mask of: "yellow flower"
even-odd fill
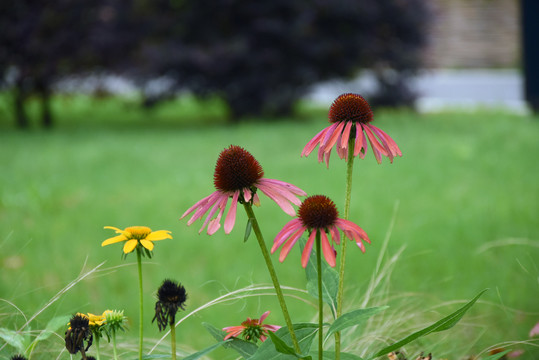
[[[86,315],[88,316],[84,315],[84,316],[88,317],[90,326],[102,326],[105,321],[105,316],[103,315],[96,315],[89,313]]]
[[[119,242],[126,241],[123,248],[123,252],[127,254],[133,251],[139,243],[145,248],[150,251],[152,251],[154,247],[153,241],[156,241],[166,239],[172,239],[170,232],[166,230],[152,231],[149,227],[141,226],[136,226],[128,227],[123,230],[109,226],[105,226],[104,229],[111,229],[116,231],[116,233],[121,234],[106,240],[101,244],[104,246]]]

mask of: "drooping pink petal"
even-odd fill
[[[243,196],[245,201],[248,202],[251,200],[252,194],[251,190],[247,188],[244,188],[243,191]]]
[[[336,259],[335,254],[333,249],[329,243],[326,233],[322,230],[319,230],[321,235],[321,240],[322,250],[325,258],[328,263],[331,267],[335,267],[336,263]]]
[[[337,227],[335,226],[330,226],[329,229],[332,240],[337,244],[340,244],[340,233]]]
[[[295,216],[296,214],[295,210],[287,199],[280,193],[276,192],[274,188],[266,186],[265,184],[259,184],[258,187],[263,193],[274,201],[279,205],[283,211],[291,216]]]
[[[385,138],[386,141],[389,147],[395,156],[402,156],[402,153],[400,149],[394,140],[386,133],[381,129],[373,125],[369,125],[378,132],[377,134],[381,139],[381,137]]]
[[[288,240],[283,246],[279,255],[279,262],[283,262],[285,258],[286,258],[290,251],[297,241],[306,230],[306,228],[302,227],[295,233],[290,236]]]
[[[230,207],[227,215],[225,219],[224,228],[225,234],[229,234],[233,228],[235,223],[237,208],[238,200],[240,192],[239,190],[238,190],[234,192],[234,193]]]
[[[275,237],[273,247],[272,245],[271,253],[274,253],[278,247],[280,247],[292,234],[301,229],[303,225],[299,219],[295,218],[287,223]]]
[[[366,133],[372,148],[377,161],[380,165],[381,161],[381,155],[388,156],[388,154],[386,150],[378,141],[375,136],[370,129],[367,123],[364,127],[365,133]]]
[[[228,200],[228,196],[220,199],[219,203],[216,204],[220,210],[216,218],[210,221],[208,225],[207,232],[208,235],[213,235],[221,226],[220,221],[223,214],[225,210]]]
[[[354,151],[354,156],[358,156],[359,154],[362,159],[363,159],[367,150],[367,142],[365,136],[362,125],[358,122],[356,122],[356,137]],[[361,150],[364,148],[365,150],[362,154]]]
[[[317,230],[315,229],[316,230],[312,231],[309,237],[302,254],[301,259],[302,267],[305,268],[308,263],[312,249],[316,235]]]
[[[257,193],[256,193],[254,194],[253,195],[253,205],[257,206],[258,208],[260,205],[260,201],[259,197]]]
[[[327,128],[327,130],[324,135],[320,142],[320,147],[321,151],[326,152],[326,145],[328,142],[332,137],[336,128],[339,124],[340,123],[335,123],[333,124]]]
[[[395,155],[386,139],[379,131],[379,129],[374,126],[371,125],[370,127],[374,135],[376,135],[380,141],[387,153],[387,157],[388,157],[391,163],[392,163]]]
[[[218,195],[214,201],[213,206],[206,217],[206,218],[202,226],[199,231],[199,233],[201,233],[205,227],[210,221],[213,216],[216,212],[218,210],[223,211],[226,204],[228,200],[228,196],[219,192],[218,191]]]
[[[297,196],[297,194],[304,196],[307,194],[304,191],[291,185],[293,187],[285,186],[289,184],[282,182],[275,181],[271,179],[260,179],[256,185],[260,190],[263,185],[266,189],[275,194],[283,197],[293,204],[297,205],[301,205],[301,200]]]
[[[342,133],[341,143],[341,147],[347,149],[348,147],[349,140],[351,128],[353,124],[353,122],[349,121],[347,122],[343,132]]]
[[[308,156],[320,142],[321,139],[325,136],[325,132],[330,128],[328,127],[322,130],[309,141],[304,148],[301,154],[301,156]]]
[[[335,128],[332,132],[331,136],[326,140],[328,141],[320,146],[324,146],[324,152],[327,153],[331,150],[337,141],[342,132],[342,131],[345,126],[345,122],[339,122]]]
[[[299,196],[305,196],[308,194],[307,193],[298,187],[286,182],[278,180],[273,179],[261,179],[262,182],[262,180],[266,183],[269,183],[282,186],[283,187],[288,190],[292,193]]]
[[[191,225],[192,223],[200,218],[212,207],[220,200],[222,194],[218,191],[216,191],[198,202],[185,213],[182,217],[186,215],[194,210],[196,210],[192,217],[188,220],[187,225]],[[198,208],[195,208],[195,205],[198,205]]]
[[[369,238],[367,234],[363,229],[353,222],[348,220],[338,218],[335,222],[335,225],[341,229],[341,230],[357,235],[357,237],[362,239],[370,243],[370,242]]]
[[[211,203],[211,199],[216,195],[216,191],[208,196],[205,197],[197,202],[183,213],[183,215],[179,218],[182,219],[189,214],[195,210],[201,207],[207,205],[205,204]]]

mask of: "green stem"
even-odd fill
[[[344,219],[349,220],[349,215],[351,199],[352,180],[354,159],[354,140],[352,135],[349,140],[348,149],[347,174],[346,179],[345,207],[344,208]],[[344,236],[342,239],[340,264],[339,273],[339,280],[337,298],[337,318],[342,315],[342,308],[344,288],[345,263],[346,259],[346,248],[347,242]],[[335,360],[340,360],[341,336],[340,332],[335,332]],[[357,128],[356,131],[360,131]]]
[[[112,330],[112,334],[111,334],[112,339],[113,351],[114,360],[118,360],[117,352],[116,339],[116,334],[115,330]]]
[[[324,230],[314,230],[317,231],[316,238],[317,265],[318,287],[318,296],[319,318],[318,345],[319,360],[323,360],[323,307],[322,284],[322,278],[321,255],[321,248],[320,231]]]
[[[95,343],[96,355],[96,360],[100,360],[100,355],[99,344],[100,340],[99,336],[96,335],[94,338],[95,338],[95,341],[96,345]]]
[[[170,323],[170,327],[171,345],[171,352],[172,360],[176,360],[176,333],[175,328],[176,330],[175,321],[171,321]]]
[[[244,202],[244,207],[252,227],[255,233],[261,250],[273,283],[280,306],[287,325],[294,348],[297,353],[301,355],[301,349],[298,342],[286,304],[274,267],[271,260],[270,254],[267,248],[258,223],[252,209],[252,205]]]
[[[142,273],[142,268],[141,253],[140,246],[136,247],[138,267],[139,285],[140,294],[139,295],[139,302],[140,306],[139,313],[139,360],[142,360],[143,338],[143,296]]]

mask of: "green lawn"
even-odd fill
[[[229,124],[224,120],[222,107],[218,102],[198,103],[189,98],[149,111],[142,111],[132,101],[112,99],[96,100],[80,97],[54,99],[58,125],[52,130],[17,131],[12,126],[5,98],[0,106],[0,299],[0,327],[18,328],[25,320],[9,301],[30,317],[84,269],[88,270],[105,261],[101,271],[77,284],[36,318],[31,329],[38,329],[54,316],[83,312],[100,313],[108,308],[121,309],[133,320],[124,342],[136,342],[138,322],[136,256],[121,257],[121,244],[101,248],[101,242],[114,234],[102,226],[144,225],[172,231],[174,239],[157,242],[153,259],[143,264],[148,348],[161,336],[150,322],[157,288],[166,276],[180,281],[189,291],[188,312],[227,292],[252,284],[270,284],[256,241],[242,242],[246,216],[239,207],[236,226],[231,234],[199,235],[200,221],[189,227],[178,219],[187,208],[213,191],[213,170],[219,151],[231,144],[241,145],[253,154],[265,169],[265,177],[291,182],[311,194],[326,194],[343,209],[345,164],[334,152],[328,169],[317,161],[315,152],[305,159],[299,156],[305,143],[327,124],[326,110],[304,108],[297,118]],[[448,314],[460,306],[453,300],[466,301],[485,288],[490,289],[456,327],[444,333],[430,335],[410,349],[431,352],[438,358],[458,359],[508,341],[527,340],[529,330],[539,319],[539,162],[539,119],[502,112],[446,113],[422,115],[404,111],[376,111],[374,123],[392,136],[402,149],[404,156],[378,166],[372,153],[355,163],[351,219],[366,230],[372,241],[365,254],[350,245],[348,255],[346,309],[360,307],[393,218],[394,224],[385,256],[386,261],[404,247],[387,283],[367,305],[389,304],[391,308],[384,317],[386,327],[381,336],[397,338],[423,324]],[[217,327],[233,325],[272,309],[268,323],[284,324],[274,296],[251,297],[201,311],[177,329],[179,349],[200,349],[214,342],[201,323],[208,322]],[[255,209],[268,244],[289,218],[270,199],[261,196],[262,207]],[[297,248],[283,264],[276,264],[282,284],[304,289],[305,279]],[[293,322],[310,321],[315,317],[314,299],[300,294],[309,303],[293,298],[289,300]],[[359,329],[344,334],[350,347],[374,342]],[[529,351],[522,359],[537,359],[537,340],[533,345],[514,345]],[[235,358],[232,352],[216,352],[215,358]],[[63,340],[56,338],[54,357],[59,353]],[[3,347],[0,359],[9,359],[9,347]]]

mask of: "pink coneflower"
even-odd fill
[[[188,226],[209,212],[199,233],[208,225],[207,233],[212,236],[221,226],[220,221],[227,205],[228,199],[232,198],[231,206],[226,216],[224,227],[225,233],[230,233],[235,223],[237,204],[249,203],[259,206],[260,202],[257,192],[258,189],[278,204],[282,210],[291,216],[295,216],[295,211],[291,204],[299,205],[302,203],[296,196],[306,196],[305,192],[297,187],[282,181],[263,178],[264,171],[258,162],[248,151],[238,146],[232,145],[221,152],[216,164],[214,175],[214,183],[216,191],[196,203],[180,217],[183,218],[194,211],[193,215],[188,222]],[[212,218],[217,213],[216,217]]]
[[[281,328],[280,326],[274,325],[262,324],[265,319],[269,315],[270,311],[266,311],[259,319],[254,319],[248,318],[238,326],[225,327],[222,330],[228,333],[223,340],[226,340],[232,337],[238,337],[240,334],[245,340],[254,342],[256,343],[259,338],[263,343],[267,338],[269,330],[270,331],[274,332]]]
[[[348,148],[350,138],[355,139],[354,151],[353,155],[364,159],[368,148],[367,139],[371,145],[378,164],[382,162],[382,155],[388,157],[392,163],[394,156],[402,156],[400,149],[392,138],[383,131],[370,123],[373,119],[373,113],[367,101],[361,96],[357,94],[347,93],[339,96],[333,103],[330,108],[328,117],[332,125],[324,129],[309,141],[302,151],[301,156],[308,156],[319,144],[318,161],[321,162],[325,160],[328,167],[330,155],[334,145],[340,158],[348,160]]]
[[[357,243],[362,252],[365,252],[363,241],[371,242],[364,230],[354,223],[350,221],[338,218],[338,212],[335,205],[332,200],[323,195],[314,195],[305,199],[298,211],[298,217],[287,223],[274,239],[274,244],[270,252],[273,253],[283,244],[279,258],[279,262],[283,262],[291,249],[304,232],[308,230],[310,233],[301,258],[302,266],[305,268],[308,262],[316,235],[319,231],[321,238],[321,245],[324,256],[329,265],[334,267],[336,263],[336,253],[333,246],[330,243],[327,234],[328,233],[334,243],[339,244],[340,240],[339,229],[343,231],[344,235]]]

